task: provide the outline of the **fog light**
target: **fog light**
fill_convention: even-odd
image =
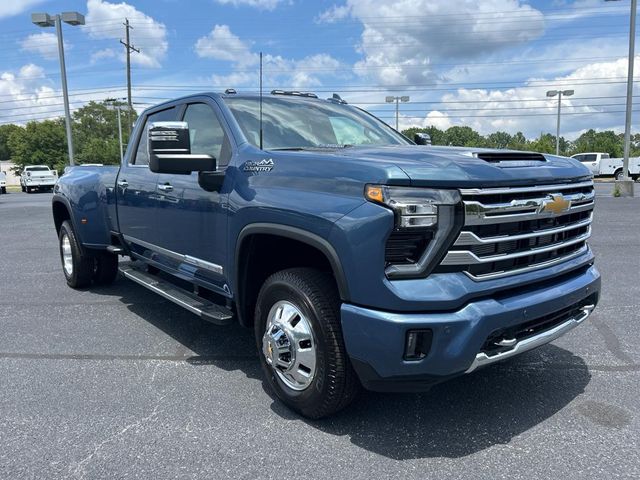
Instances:
[[[409,330],[406,335],[404,355],[404,359],[410,361],[415,361],[423,359],[428,355],[432,341],[432,329],[425,329],[423,330]]]

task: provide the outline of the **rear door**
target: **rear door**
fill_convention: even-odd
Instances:
[[[165,121],[176,120],[176,107],[171,107],[166,109],[153,112],[142,118],[133,138],[135,143],[128,158],[121,167],[116,183],[119,230],[125,237],[125,241],[131,246],[132,250],[146,257],[150,257],[158,240],[156,212],[158,202],[156,192],[158,180],[158,174],[150,171],[147,136],[150,123],[157,121]]]

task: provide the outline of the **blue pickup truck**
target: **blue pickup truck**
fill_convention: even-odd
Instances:
[[[552,341],[585,320],[598,302],[601,281],[588,243],[595,195],[590,171],[573,159],[527,152],[427,146],[421,136],[412,141],[368,113],[343,101],[337,94],[325,101],[310,93],[274,91],[264,96],[228,92],[208,93],[177,99],[146,110],[136,124],[123,163],[118,167],[75,167],[57,181],[52,205],[64,276],[72,289],[110,283],[120,274],[218,325],[235,321],[253,329],[266,381],[284,403],[309,418],[325,417],[349,405],[361,386],[374,391],[420,391],[446,379],[472,371]]]

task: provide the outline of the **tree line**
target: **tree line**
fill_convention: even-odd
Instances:
[[[113,102],[91,102],[73,113],[72,124],[76,163],[118,164],[120,159],[117,117],[113,105],[122,107],[123,144],[128,144],[130,129],[138,115],[134,112],[127,116],[126,104]],[[19,171],[26,165],[41,164],[57,169],[60,173],[68,163],[68,158],[64,120],[61,118],[41,121],[30,121],[23,126],[12,124],[0,125],[0,160],[11,160]],[[467,126],[453,126],[445,130],[432,126],[424,128],[410,128],[401,132],[412,139],[417,132],[429,133],[433,145],[480,147],[534,151],[544,153],[555,153],[555,136],[549,133],[543,133],[537,138],[529,140],[520,132],[513,135],[500,131],[484,136]],[[610,130],[597,132],[591,128],[572,142],[560,137],[560,154],[568,156],[583,152],[607,152],[613,157],[621,157],[623,153],[623,135]],[[631,156],[640,156],[640,133],[632,136]]]
[[[445,130],[432,126],[425,128],[410,128],[401,132],[412,139],[417,132],[430,134],[433,145],[479,147],[521,150],[555,154],[556,148],[556,136],[549,133],[541,133],[539,137],[529,140],[520,131],[513,135],[506,132],[500,131],[484,136],[467,126],[453,126]],[[617,134],[611,130],[598,132],[591,128],[573,141],[569,141],[560,136],[560,154],[566,156],[584,152],[599,152],[608,153],[615,158],[623,156],[623,134]],[[634,134],[631,138],[631,156],[640,156],[640,134]]]
[[[74,159],[77,164],[87,163],[116,164],[120,163],[120,151],[118,131],[117,113],[112,107],[117,106],[121,108],[122,131],[125,148],[128,142],[130,130],[129,125],[133,125],[137,117],[135,111],[128,113],[126,104],[119,102],[92,102],[75,111],[72,116],[72,130],[74,149]],[[62,173],[65,166],[69,164],[64,118],[30,122],[23,126],[12,124],[0,125],[0,160],[11,160],[16,166],[17,172],[27,165],[46,165]]]

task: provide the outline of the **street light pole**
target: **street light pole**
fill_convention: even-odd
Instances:
[[[64,52],[61,16],[57,13],[54,18],[57,36],[58,48],[61,76],[61,82],[63,94],[63,99],[65,114],[65,123],[68,148],[69,161],[71,166],[75,166],[73,143],[71,125],[71,120],[67,82]]]
[[[64,48],[62,30],[62,22],[72,25],[84,25],[85,21],[84,16],[77,12],[64,12],[61,14],[57,14],[52,17],[46,13],[34,13],[31,15],[32,23],[41,27],[51,27],[55,26],[57,37],[59,58],[61,74],[61,81],[65,114],[65,123],[68,148],[69,161],[71,166],[75,166],[70,112],[64,53]]]
[[[410,98],[409,96],[388,96],[384,99],[387,103],[391,103],[395,102],[395,110],[396,130],[399,131],[399,102],[403,102],[404,103],[409,102]]]
[[[559,156],[559,150],[560,128],[561,111],[562,95],[562,91],[558,91],[558,98],[557,119],[556,140],[556,155]]]
[[[558,96],[557,120],[556,139],[556,155],[559,155],[560,151],[560,132],[561,114],[561,110],[562,96],[570,96],[574,94],[574,90],[551,90],[546,92],[547,97],[553,97]]]

